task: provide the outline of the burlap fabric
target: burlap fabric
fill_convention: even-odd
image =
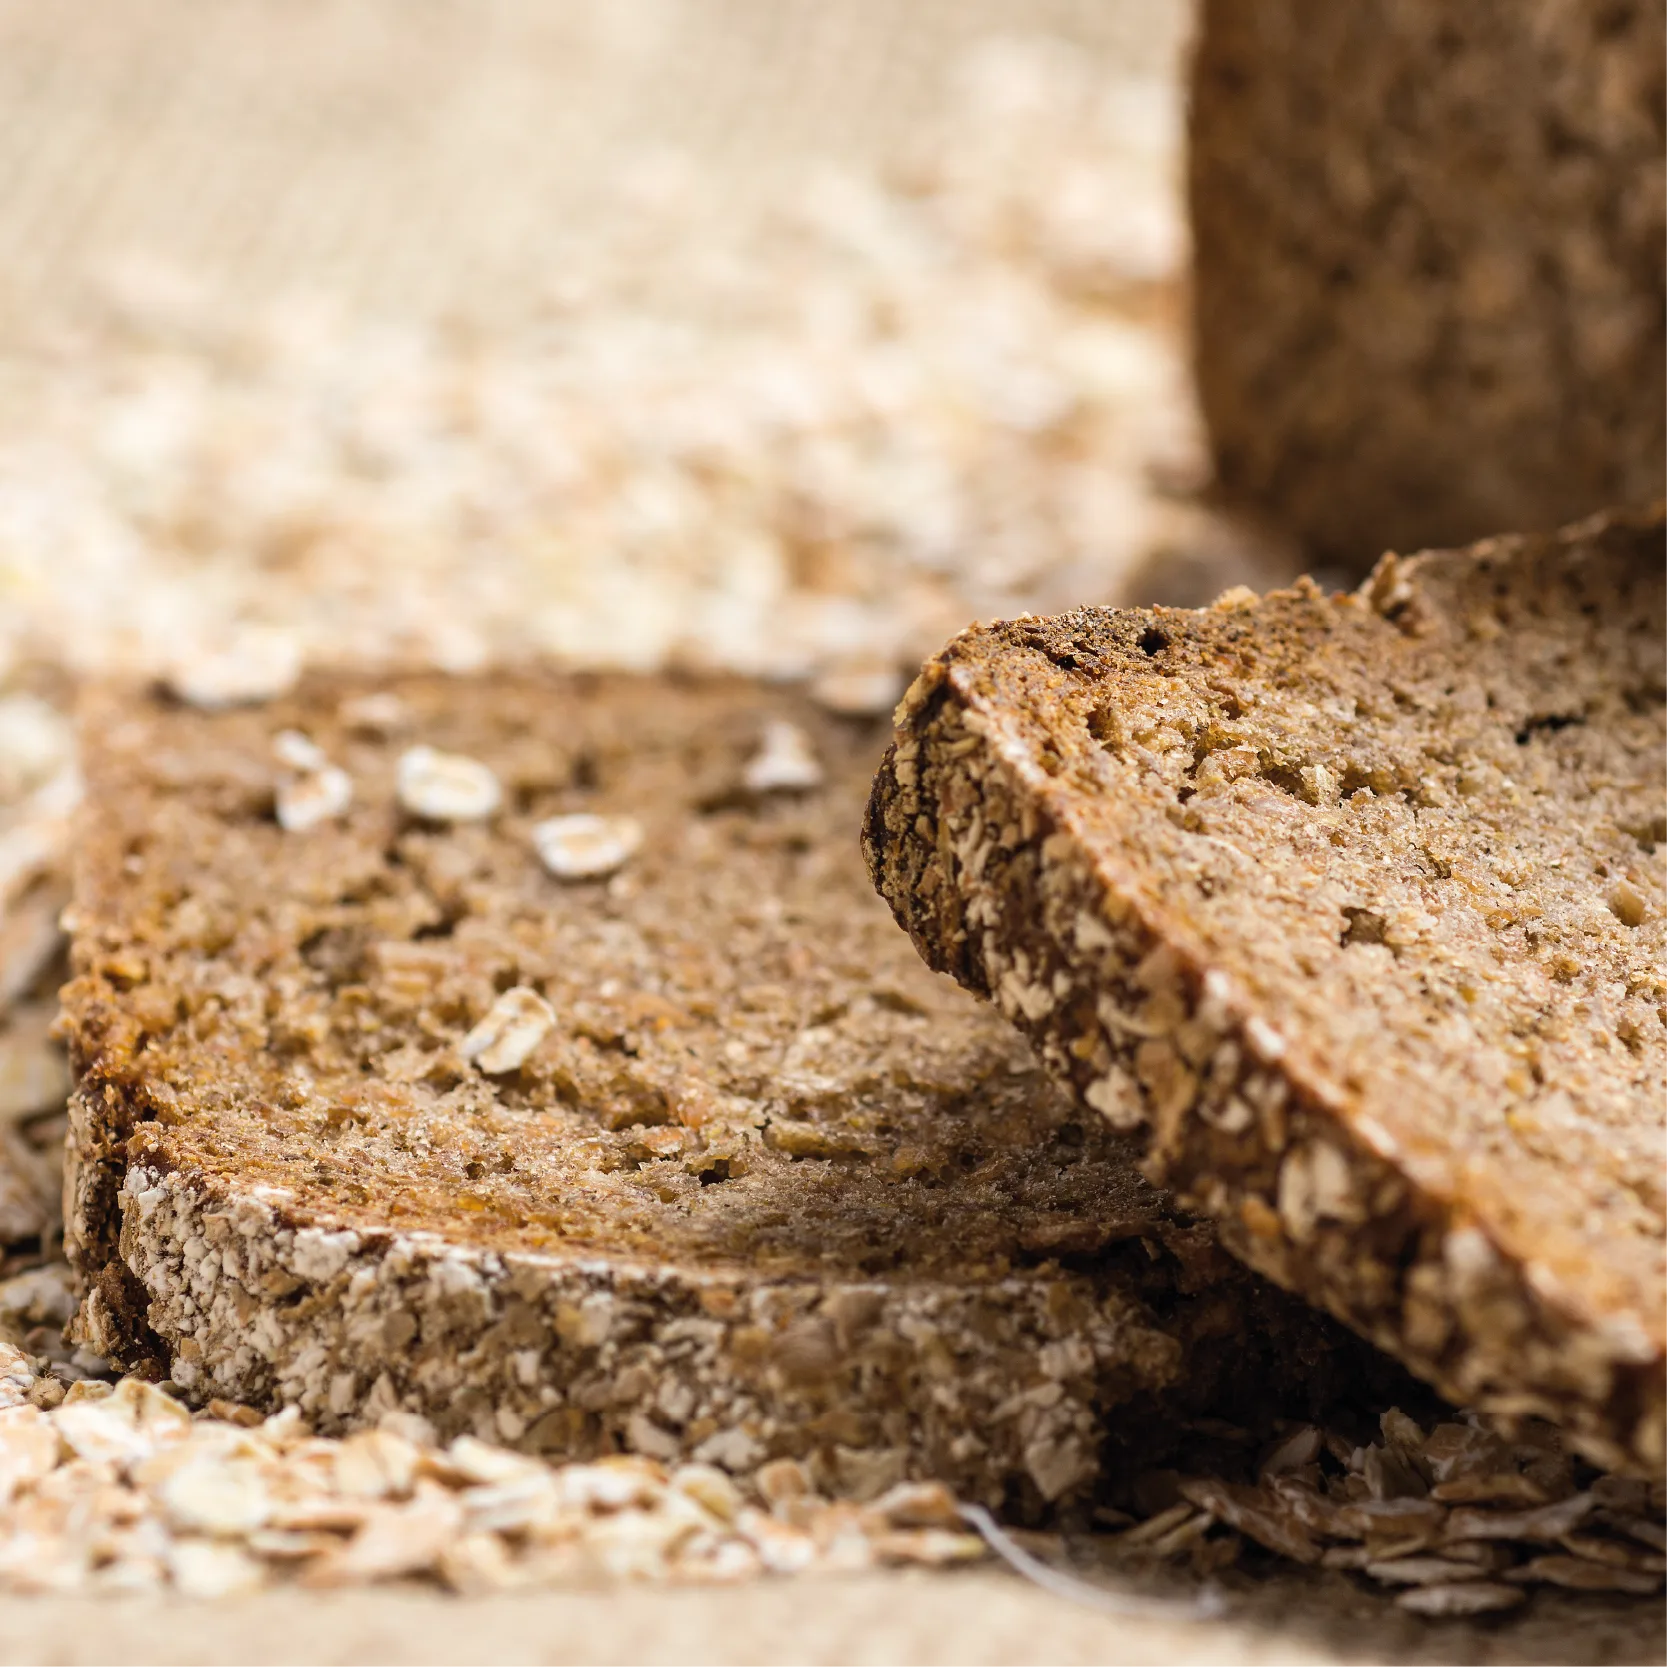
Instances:
[[[1012,29],[1069,41],[1129,78],[1168,74],[1185,28],[1186,8],[1172,0],[838,0],[419,0],[325,0],[296,7],[260,0],[153,0],[140,7],[107,0],[63,10],[5,0],[0,26],[0,292],[9,329],[28,331],[32,314],[115,264],[154,258],[251,303],[304,286],[321,287],[379,314],[460,309],[490,325],[542,289],[576,219],[603,212],[620,164],[658,147],[691,155],[724,181],[717,211],[745,219],[820,156],[867,164],[899,153],[936,111],[945,72],[968,45]]]

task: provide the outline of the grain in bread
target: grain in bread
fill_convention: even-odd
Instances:
[[[116,1361],[167,1373],[192,1396],[298,1406],[321,1430],[342,1431],[400,1410],[533,1451],[583,1457],[617,1448],[746,1470],[769,1458],[801,1458],[827,1490],[862,1494],[920,1472],[1025,1513],[1084,1499],[1129,1448],[1149,1461],[1176,1427],[1213,1412],[1244,1426],[1290,1404],[1324,1402],[1370,1351],[1241,1268],[1137,1173],[1128,1145],[1057,1093],[1008,1025],[921,965],[866,882],[857,837],[883,726],[828,715],[799,693],[739,680],[526,674],[363,681],[321,674],[265,706],[204,713],[158,698],[94,700],[85,731],[89,802],[79,838],[65,1026],[75,1065],[68,1243],[86,1287],[77,1336]],[[329,770],[349,780],[326,814],[278,821]]]
[[[1082,610],[968,630],[927,666],[899,708],[894,745],[876,782],[865,839],[872,875],[929,964],[998,1002],[1082,1103],[1121,1128],[1146,1130],[1149,1172],[1216,1219],[1226,1243],[1250,1264],[1340,1315],[1458,1401],[1558,1420],[1595,1460],[1661,1471],[1663,1455],[1663,1118],[1667,1108],[1667,823],[1663,781],[1663,543],[1660,511],[1382,563],[1359,594],[1327,596],[1311,583],[1263,598],[1231,592],[1209,610]]]

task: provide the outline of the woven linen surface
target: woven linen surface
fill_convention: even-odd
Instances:
[[[867,164],[897,153],[937,111],[946,72],[970,45],[1013,30],[1067,42],[1114,78],[1172,78],[1188,15],[1178,0],[571,0],[146,0],[93,0],[68,9],[4,0],[0,23],[0,270],[10,327],[27,329],[29,311],[116,262],[149,256],[250,301],[309,284],[382,312],[461,307],[489,321],[541,291],[576,217],[604,212],[620,166],[656,147],[691,154],[723,181],[714,206],[744,218],[822,155]]]

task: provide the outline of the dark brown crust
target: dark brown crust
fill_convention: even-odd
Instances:
[[[1266,654],[1265,677],[1296,692],[1341,666],[1392,682],[1398,659],[1449,652],[1446,612],[1541,585],[1570,604],[1571,681],[1625,678],[1628,652],[1659,662],[1662,544],[1660,514],[1600,520],[1552,540],[1500,540],[1457,556],[1386,562],[1361,598],[1325,599],[1313,588],[1199,613],[1092,610],[968,631],[927,667],[899,709],[896,740],[875,783],[864,840],[872,877],[929,964],[1001,1004],[1083,1102],[1149,1131],[1148,1172],[1217,1219],[1225,1243],[1258,1270],[1330,1309],[1455,1399],[1557,1418],[1598,1461],[1661,1471],[1663,1412],[1662,1304],[1656,1250],[1613,1270],[1604,1230],[1534,1246],[1562,1276],[1555,1285],[1533,1273],[1521,1236],[1534,1228],[1533,1203],[1504,1199],[1486,1166],[1368,1118],[1331,1058],[1244,992],[1231,956],[1208,944],[1179,885],[1166,890],[1132,809],[1121,813],[1113,784],[1144,791],[1154,771],[1109,769],[1088,731],[1217,678],[1229,699],[1235,655]],[[1640,608],[1636,633],[1615,622],[1606,639],[1579,609],[1586,594]],[[1183,817],[1185,797],[1157,787],[1152,802]],[[1659,665],[1639,695],[1660,714]],[[1661,1115],[1646,1095],[1634,1108],[1645,1129]],[[1336,1209],[1314,1207],[1322,1188],[1336,1195]]]
[[[1542,6],[1499,0],[1205,0],[1192,72],[1189,159],[1196,372],[1221,484],[1273,514],[1329,558],[1364,569],[1382,550],[1458,544],[1506,526],[1548,528],[1611,503],[1643,500],[1664,490],[1663,9],[1658,0]]]

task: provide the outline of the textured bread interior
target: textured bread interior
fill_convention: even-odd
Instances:
[[[1659,515],[1598,520],[1551,538],[1493,540],[1466,551],[1386,561],[1360,596],[1325,596],[1310,585],[1260,600],[1232,595],[1206,612],[1086,610],[965,633],[925,672],[900,711],[898,739],[876,786],[867,836],[874,877],[930,962],[998,1000],[1084,1100],[1121,1126],[1148,1125],[1156,1171],[1223,1219],[1224,1235],[1256,1265],[1321,1299],[1452,1393],[1572,1418],[1602,1455],[1660,1465],[1664,1226],[1661,1157],[1667,1094],[1663,744],[1663,543]]]
[[[95,876],[76,904],[84,928],[113,914],[144,975],[123,979],[107,954],[89,969],[129,984],[118,1010],[148,1031],[140,1056],[147,1094],[179,1108],[169,1143],[176,1162],[287,1189],[295,1207],[432,1226],[481,1246],[570,1246],[652,1257],[742,1261],[761,1275],[829,1267],[902,1278],[997,1273],[1065,1246],[1091,1252],[1160,1207],[1107,1140],[1087,1150],[1079,1116],[1039,1073],[1021,1040],[888,945],[896,930],[858,886],[855,833],[834,834],[869,736],[822,719],[816,733],[839,780],[830,792],[748,800],[738,784],[763,720],[781,704],[745,684],[681,687],[624,679],[583,692],[533,680],[461,687],[442,679],[402,689],[414,736],[495,764],[515,807],[494,825],[424,826],[396,806],[391,770],[404,745],[348,736],[330,720],[331,699],[221,718],[163,710],[105,736],[101,783],[133,811],[83,866]],[[527,830],[544,815],[579,806],[628,811],[647,824],[646,846],[616,881],[563,886],[542,869]],[[361,804],[342,825],[287,837],[270,818],[272,735],[297,725],[352,772]],[[496,1078],[466,1064],[457,1047],[503,989],[536,986],[561,1015],[556,1031],[518,1071]],[[915,1203],[912,1241],[895,1230]]]

